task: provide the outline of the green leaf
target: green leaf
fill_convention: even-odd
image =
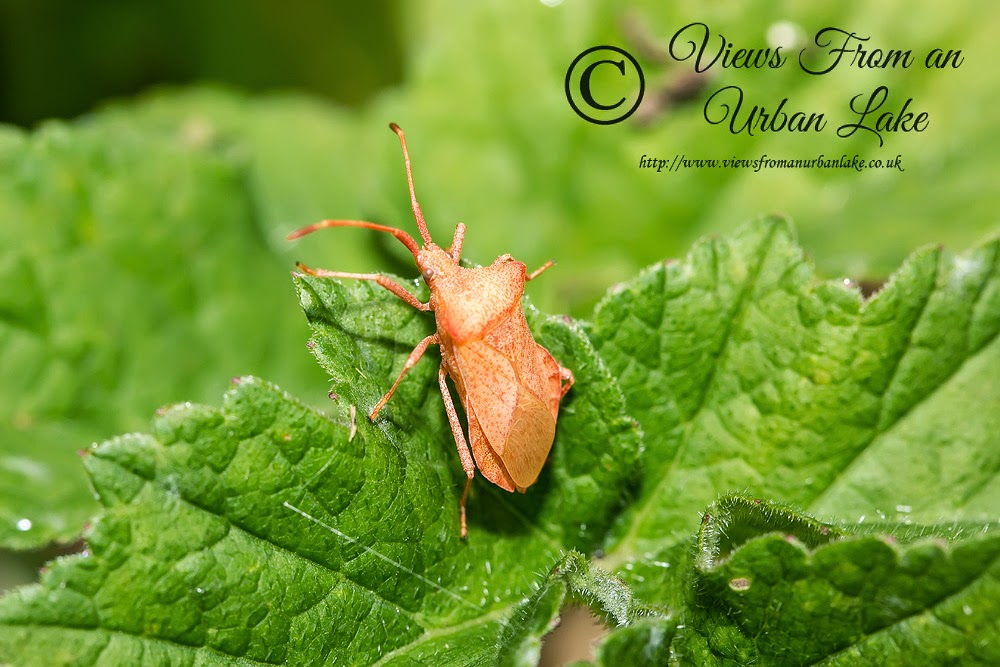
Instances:
[[[907,543],[886,534],[846,537],[833,529],[760,501],[734,496],[712,506],[707,514],[699,538],[696,593],[687,623],[692,630],[682,634],[674,649],[696,664],[745,664],[762,661],[783,665],[832,664],[866,664],[883,659],[904,663],[917,656],[922,664],[992,665],[1000,658],[1000,647],[995,643],[1000,627],[1000,535],[976,531],[964,536],[956,529],[937,528],[938,535],[949,534],[952,542],[931,536],[935,530],[903,531]],[[745,533],[735,539],[733,527]]]
[[[497,652],[506,616],[537,586],[537,573],[548,568],[564,544],[587,549],[601,539],[633,471],[640,439],[634,422],[620,413],[624,400],[585,337],[568,322],[535,318],[541,339],[580,370],[575,396],[563,414],[555,454],[542,480],[521,497],[477,484],[469,503],[469,542],[458,540],[458,498],[464,477],[444,423],[439,395],[427,423],[406,412],[409,400],[432,403],[414,392],[436,386],[431,363],[418,367],[387,409],[412,422],[408,430],[383,421],[370,426],[362,416],[351,427],[342,409],[338,425],[300,405],[268,384],[245,378],[227,395],[222,411],[183,404],[159,416],[150,435],[126,436],[97,447],[86,461],[105,513],[87,536],[89,553],[58,562],[37,585],[8,596],[0,610],[6,644],[0,644],[0,656],[16,650],[22,664],[53,664],[46,642],[72,640],[83,648],[55,662],[89,665],[91,650],[124,663],[138,655],[163,656],[165,660],[198,660],[210,655],[293,664],[317,663],[332,655],[354,664],[382,659],[387,664],[475,664]],[[297,280],[309,316],[337,318],[333,324],[314,320],[315,349],[340,361],[329,369],[343,398],[364,405],[381,393],[380,360],[405,360],[406,353],[390,337],[419,331],[420,322],[391,295],[362,283],[348,287],[326,280]],[[608,464],[584,470],[560,442],[574,442],[576,452]],[[384,329],[362,313],[375,311],[390,320]],[[129,594],[135,581],[157,584]],[[391,326],[396,314],[414,326]]]
[[[1000,242],[993,240],[957,258],[932,248],[912,256],[878,295],[865,302],[850,284],[815,282],[785,222],[765,219],[741,228],[731,239],[712,239],[699,244],[684,261],[653,266],[633,281],[614,288],[597,309],[590,336],[623,387],[629,412],[644,426],[645,444],[642,490],[611,536],[603,565],[623,576],[642,599],[675,609],[704,607],[690,600],[691,557],[689,544],[700,512],[718,496],[738,490],[805,508],[810,514],[863,526],[876,522],[882,534],[899,540],[913,524],[962,519],[981,526],[994,519],[1000,500],[995,482],[1000,462],[996,440],[999,396],[991,379],[999,368]],[[984,555],[984,566],[955,574],[978,583],[969,593],[969,608],[984,608],[994,584],[991,538],[968,547]],[[844,531],[793,516],[778,523],[768,518],[770,530],[792,532],[798,541],[814,548]],[[752,646],[728,657],[738,663],[758,654],[751,641],[758,633],[730,624],[710,646]],[[761,531],[760,519],[741,514],[725,526],[728,541]],[[951,644],[971,649],[987,635],[971,633]],[[788,554],[775,552],[765,566],[784,569]],[[826,648],[845,639],[833,632]],[[692,632],[706,631],[704,616]],[[899,644],[903,656],[916,645]],[[872,650],[859,642],[851,650]]]
[[[999,462],[995,445],[997,396],[989,379],[1000,365],[998,244],[995,240],[957,258],[932,248],[915,254],[876,297],[864,302],[853,285],[815,282],[785,222],[767,219],[746,226],[732,238],[701,242],[685,261],[655,266],[630,283],[615,288],[597,309],[591,338],[621,384],[631,413],[643,424],[648,451],[643,490],[612,551],[619,563],[666,549],[688,539],[698,512],[721,494],[738,489],[792,503],[819,514],[862,520],[889,516],[933,523],[946,513],[985,515],[1000,502],[993,484]],[[958,439],[946,426],[960,423]],[[948,456],[948,466],[940,466],[938,456]]]
[[[22,589],[6,599],[1,612],[0,655],[20,646],[18,664],[91,664],[99,654],[110,663],[232,661],[291,664],[366,663],[396,651],[392,661],[416,660],[446,644],[462,647],[472,659],[493,646],[472,640],[499,632],[498,616],[513,597],[526,594],[537,559],[525,559],[517,539],[502,548],[479,534],[475,547],[457,540],[455,513],[440,511],[452,485],[419,460],[407,465],[407,453],[376,428],[360,423],[352,440],[347,425],[332,422],[267,384],[246,377],[227,394],[222,410],[182,404],[159,416],[150,435],[125,436],[94,448],[86,463],[105,511],[87,534],[89,552],[55,562],[38,585]],[[54,640],[66,648],[55,656],[47,646]]]

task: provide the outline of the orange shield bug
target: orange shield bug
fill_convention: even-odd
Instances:
[[[358,220],[324,220],[289,233],[290,240],[326,227],[360,227],[392,234],[411,252],[431,294],[427,303],[422,303],[400,284],[380,274],[338,272],[297,265],[302,272],[319,277],[345,278],[374,281],[418,310],[434,312],[437,331],[419,342],[407,359],[397,379],[368,415],[373,422],[409,370],[420,360],[429,345],[440,344],[441,356],[438,380],[448,418],[467,480],[460,501],[461,536],[466,537],[466,503],[476,466],[487,479],[507,491],[523,491],[535,482],[549,454],[554,437],[560,401],[573,384],[572,371],[559,365],[549,351],[534,341],[521,305],[525,284],[551,266],[551,261],[531,273],[508,254],[500,255],[489,267],[469,268],[460,266],[460,256],[466,227],[461,223],[457,224],[450,249],[444,250],[433,242],[415,195],[411,166],[403,131],[393,123],[389,127],[398,135],[403,154],[412,210],[424,247],[401,229]],[[468,418],[467,442],[446,382],[446,375],[451,377]]]

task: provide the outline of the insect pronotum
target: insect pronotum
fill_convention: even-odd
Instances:
[[[434,312],[437,331],[421,340],[408,357],[397,379],[367,415],[372,422],[390,399],[405,375],[421,358],[430,344],[440,344],[441,356],[438,378],[445,409],[467,479],[460,501],[461,537],[466,537],[466,503],[476,466],[489,481],[506,490],[522,492],[535,482],[553,443],[560,401],[573,384],[573,372],[559,365],[546,348],[535,342],[528,327],[521,302],[526,281],[534,279],[554,263],[550,261],[531,273],[508,254],[500,255],[490,266],[474,268],[460,267],[460,257],[466,226],[458,223],[450,248],[444,250],[433,242],[415,195],[410,161],[403,131],[393,122],[389,126],[398,135],[403,154],[412,210],[424,247],[403,230],[369,222],[354,220],[324,220],[289,233],[290,240],[327,227],[360,227],[393,234],[411,253],[431,293],[428,303],[422,303],[403,286],[383,275],[372,273],[353,273],[315,269],[297,262],[298,269],[313,276],[374,281],[416,309]],[[450,375],[467,416],[469,437],[467,441],[445,380]]]

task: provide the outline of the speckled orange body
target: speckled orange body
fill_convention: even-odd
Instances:
[[[402,130],[392,124],[403,150],[413,212],[424,244],[422,248],[404,231],[363,221],[326,220],[292,232],[290,240],[324,227],[347,226],[362,227],[391,233],[411,251],[431,294],[425,305],[395,281],[378,274],[359,274],[312,269],[299,264],[299,268],[312,275],[375,281],[414,307],[435,313],[437,332],[423,339],[410,355],[395,383],[370,412],[372,421],[390,398],[407,371],[418,362],[429,344],[440,344],[442,360],[438,376],[446,411],[468,481],[460,500],[461,536],[466,536],[465,504],[476,466],[493,483],[508,491],[522,491],[535,482],[545,462],[554,438],[560,402],[573,383],[573,373],[559,365],[547,350],[533,340],[521,304],[525,283],[549,267],[551,262],[528,275],[524,264],[507,255],[499,256],[489,267],[467,268],[458,264],[466,226],[458,224],[451,247],[445,251],[432,241],[415,195],[409,158]],[[468,444],[444,377],[451,377],[468,418]]]
[[[535,481],[547,457],[553,440],[562,390],[562,370],[551,354],[534,340],[526,322],[521,303],[526,277],[525,264],[501,256],[492,266],[470,269],[454,265],[432,277],[431,308],[435,313],[443,366],[453,381],[468,418],[469,440],[477,466],[486,478],[508,491],[523,490]]]

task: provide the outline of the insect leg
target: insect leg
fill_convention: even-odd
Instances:
[[[346,278],[373,281],[394,294],[410,305],[419,310],[424,311],[430,310],[430,303],[422,303],[402,286],[383,275],[371,273],[354,273],[333,271],[311,268],[297,261],[297,268],[307,274],[318,277]]]
[[[467,481],[460,500],[460,535],[463,539],[467,536],[466,519],[466,503],[474,475],[475,465],[459,420],[455,406],[447,386],[445,369],[443,365],[439,367],[439,383],[446,411],[463,468],[467,476]]]
[[[439,344],[438,336],[436,333],[428,336],[419,342],[410,354],[401,372],[392,386],[386,394],[382,397],[369,414],[369,420],[374,421],[377,415],[394,393],[405,375],[421,358],[430,344]]]
[[[531,280],[537,277],[550,267],[554,265],[554,261],[550,260],[537,269],[526,276],[526,280]]]
[[[566,395],[575,382],[574,375],[570,369],[560,366],[559,369],[561,382],[565,382],[561,387],[560,399]]]
[[[451,246],[448,251],[449,255],[454,259],[456,263],[460,260],[466,227],[463,223],[459,223],[456,227],[455,232]]]

